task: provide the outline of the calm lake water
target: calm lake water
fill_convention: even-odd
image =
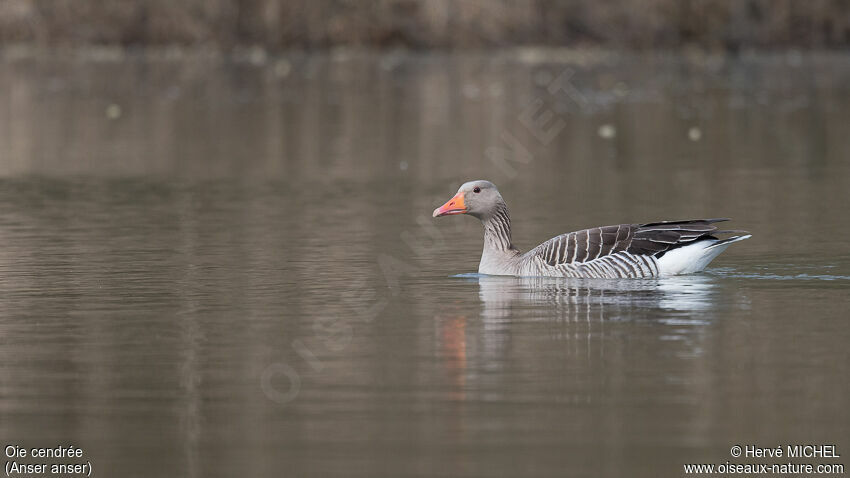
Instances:
[[[97,476],[344,476],[348,477],[457,476],[682,476],[684,463],[759,462],[730,456],[731,445],[835,444],[843,458],[821,462],[850,464],[850,315],[850,57],[787,54],[743,58],[623,56],[527,52],[446,56],[342,53],[224,61],[213,59],[5,58],[0,69],[0,433],[5,445],[82,447]],[[655,280],[579,281],[478,277],[481,225],[470,217],[430,218],[462,181],[481,178],[496,181],[512,210],[515,242],[523,251],[559,233],[597,225],[704,217],[733,217],[730,227],[749,230],[754,238],[730,247],[704,274]]]

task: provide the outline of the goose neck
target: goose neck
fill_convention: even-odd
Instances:
[[[511,223],[507,207],[501,204],[490,216],[483,221],[484,229],[485,249],[490,249],[496,251],[506,251],[514,249],[511,238]]]

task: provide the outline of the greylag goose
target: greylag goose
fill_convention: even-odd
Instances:
[[[468,214],[482,221],[484,228],[484,244],[478,273],[492,275],[573,277],[578,278],[644,278],[683,274],[701,271],[732,243],[752,237],[744,231],[720,231],[714,224],[728,219],[705,219],[605,226],[558,235],[523,254],[511,242],[511,225],[507,205],[494,184],[488,181],[480,180],[464,183],[452,199],[433,211],[433,217],[462,214]],[[715,234],[741,233],[724,239],[716,238]]]

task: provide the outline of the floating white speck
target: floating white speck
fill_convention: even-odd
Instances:
[[[284,59],[279,59],[275,64],[274,69],[274,73],[277,77],[281,78],[285,78],[290,74],[291,70],[291,66],[290,62]]]
[[[115,120],[121,117],[122,113],[122,109],[121,109],[120,105],[114,103],[107,106],[105,113],[106,117],[111,120]]]
[[[408,163],[405,161],[401,161],[399,164],[399,169],[402,171],[406,171],[408,168]]]
[[[623,82],[619,82],[614,86],[613,91],[614,95],[620,98],[625,98],[629,93],[629,88],[627,84]]]
[[[464,97],[470,99],[474,99],[479,96],[480,90],[478,86],[474,84],[469,83],[464,85],[462,90]]]
[[[601,138],[606,139],[613,139],[616,135],[616,129],[614,125],[608,124],[603,124],[598,129],[598,134]]]
[[[266,62],[267,58],[267,54],[264,48],[256,47],[251,49],[248,56],[250,63],[256,66],[262,65]]]
[[[691,127],[688,131],[688,138],[692,141],[698,141],[700,140],[702,136],[702,132],[701,131],[698,127]]]

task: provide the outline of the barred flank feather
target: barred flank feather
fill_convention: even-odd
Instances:
[[[668,251],[707,239],[717,240],[717,234],[746,233],[745,231],[720,231],[715,224],[729,219],[699,219],[701,220],[669,221],[641,224],[625,224],[599,227],[568,233],[550,239],[528,253],[530,257],[538,257],[558,275],[577,277],[654,277],[660,274],[657,260],[664,256]],[[716,244],[726,243],[721,241]]]

